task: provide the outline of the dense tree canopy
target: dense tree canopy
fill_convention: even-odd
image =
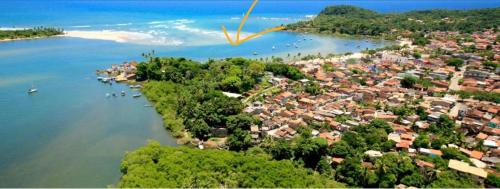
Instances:
[[[64,33],[62,29],[51,28],[37,27],[36,28],[30,29],[10,30],[0,30],[0,40],[11,39],[34,38],[37,37],[47,37],[56,35],[60,35]]]
[[[430,10],[414,11],[402,13],[390,13],[384,14],[357,7],[344,5],[338,6],[330,6],[321,11],[317,17],[309,21],[304,21],[293,24],[287,25],[287,30],[332,34],[364,35],[367,36],[380,36],[388,38],[394,38],[406,32],[412,32],[418,35],[410,36],[420,43],[427,43],[423,37],[419,36],[421,32],[436,31],[459,31],[469,33],[491,28],[497,28],[500,24],[499,18],[500,16],[500,8],[496,8],[472,10]]]
[[[272,72],[277,75],[281,75],[289,78],[295,80],[303,79],[305,76],[300,70],[296,68],[285,64],[279,63],[269,63],[271,64],[266,64],[265,69],[267,71]]]
[[[222,60],[211,60],[205,64],[183,58],[167,58],[149,57],[149,61],[138,64],[137,77],[141,80],[149,80],[144,86],[143,91],[150,101],[154,102],[157,110],[163,115],[166,127],[173,131],[174,135],[181,135],[182,130],[186,129],[192,133],[195,137],[203,139],[210,137],[212,128],[228,128],[229,134],[238,128],[247,131],[255,120],[247,115],[239,115],[244,106],[239,99],[228,97],[221,92],[243,93],[253,88],[256,83],[260,80],[264,72],[265,68],[264,64],[260,62],[241,58],[230,58]],[[291,67],[286,70],[293,70]],[[285,64],[275,64],[278,66]]]
[[[184,147],[162,147],[156,142],[151,142],[146,146],[126,155],[121,164],[121,171],[123,175],[117,187],[133,188],[137,187],[148,188],[220,188],[255,187],[270,188],[275,187],[298,188],[312,187],[313,188],[322,188],[327,187],[332,188],[345,187],[344,185],[336,182],[323,175],[318,174],[295,164],[289,160],[276,161],[271,159],[257,150],[246,154],[227,151],[215,150],[201,150],[191,149]]]

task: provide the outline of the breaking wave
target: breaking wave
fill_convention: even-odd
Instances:
[[[145,45],[179,46],[197,46],[222,44],[227,43],[224,33],[220,30],[211,29],[207,29],[194,25],[195,20],[187,19],[179,19],[175,20],[160,20],[148,22],[138,23],[105,24],[104,27],[95,27],[103,30],[70,30],[66,32],[65,36],[70,37],[74,37],[86,39],[90,39],[114,41],[120,43],[129,43]],[[92,26],[71,26],[74,28],[87,28]],[[229,31],[229,35],[233,36],[237,33],[234,31]],[[128,26],[131,25],[135,27],[123,28],[117,26]],[[244,36],[249,35],[248,33],[243,33],[240,35]]]

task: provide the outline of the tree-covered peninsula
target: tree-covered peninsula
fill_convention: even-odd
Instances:
[[[487,9],[464,11],[439,10],[417,11],[395,14],[382,14],[351,6],[327,7],[316,19],[288,25],[290,31],[371,36],[391,39],[402,38],[413,44],[367,50],[356,55],[350,53],[337,57],[306,56],[300,61],[283,64],[281,57],[263,61],[240,58],[229,58],[201,63],[183,58],[163,58],[147,55],[147,60],[137,66],[136,78],[144,83],[143,92],[164,118],[165,126],[177,136],[201,139],[191,140],[191,144],[198,144],[204,151],[186,148],[161,147],[156,142],[126,155],[121,165],[122,177],[117,186],[122,187],[339,187],[345,185],[353,187],[385,188],[404,187],[461,188],[500,187],[498,142],[499,106],[489,102],[498,102],[498,87],[493,83],[497,79],[498,55],[498,18],[499,9]]]
[[[0,30],[0,41],[5,40],[30,39],[33,38],[40,38],[47,37],[64,34],[64,32],[62,29],[54,28],[38,27],[36,27],[32,29],[25,29],[5,30]]]
[[[245,153],[240,153],[228,151],[214,150],[198,150],[185,147],[160,147],[159,143],[155,142],[151,142],[146,146],[126,155],[125,159],[121,162],[121,171],[124,174],[117,187],[132,188],[140,187],[145,188],[247,188],[253,187],[272,188],[276,187],[297,188],[311,187],[320,188],[328,187],[333,188],[345,187],[344,185],[302,167],[289,160],[278,161],[274,160],[264,152],[257,150],[250,150]]]
[[[327,34],[340,34],[379,37],[390,39],[394,39],[399,36],[403,36],[408,37],[412,35],[435,31],[456,31],[464,33],[470,33],[476,31],[482,31],[485,29],[496,29],[500,24],[500,8],[492,8],[472,10],[444,10],[440,9],[432,10],[413,11],[401,13],[379,13],[374,11],[353,6],[342,5],[327,7],[318,14],[314,19],[287,25],[286,29],[290,31],[307,32]]]
[[[266,70],[291,77],[299,80],[305,76],[296,68],[283,64],[264,64],[258,61],[241,58],[230,58],[222,60],[211,60],[204,64],[183,58],[166,58],[152,57],[146,62],[140,63],[137,68],[137,77],[141,80],[149,80],[145,84],[143,90],[148,99],[154,103],[157,110],[163,117],[165,125],[176,137],[181,137],[188,132],[198,139],[206,139],[210,137],[214,129],[225,129],[231,138],[234,134],[247,136],[247,133],[236,131],[241,129],[248,130],[256,120],[252,116],[242,113],[244,106],[241,100],[224,95],[223,92],[238,93],[242,94],[250,90],[258,83],[263,82],[262,78]]]

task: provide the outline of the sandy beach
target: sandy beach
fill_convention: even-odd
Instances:
[[[72,37],[88,39],[107,40],[119,42],[123,43],[132,39],[146,39],[154,37],[148,34],[134,32],[116,31],[112,31],[104,30],[102,31],[66,31],[64,35],[64,36],[68,37]]]
[[[66,31],[64,35],[64,36],[69,37],[73,37],[87,39],[106,40],[113,41],[121,43],[132,42],[143,42],[150,41],[154,40],[154,36],[150,34],[137,32],[121,31],[101,30],[103,31]]]
[[[112,41],[120,43],[131,43],[145,45],[151,45],[172,46],[177,46],[185,44],[183,41],[177,39],[164,37],[159,37],[149,33],[125,31],[102,30],[100,31],[84,31],[74,30],[72,31],[65,31],[64,37],[72,37],[86,39],[103,40]]]

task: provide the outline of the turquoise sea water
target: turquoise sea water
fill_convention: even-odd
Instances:
[[[165,145],[175,145],[175,141],[163,127],[161,117],[151,108],[143,106],[148,103],[145,98],[133,99],[130,95],[133,91],[123,85],[105,85],[96,81],[95,70],[128,60],[141,60],[141,53],[153,50],[160,56],[182,56],[200,60],[237,56],[254,57],[252,52],[258,52],[260,56],[283,55],[290,53],[339,53],[383,46],[385,42],[334,38],[281,32],[272,33],[235,47],[226,44],[219,27],[223,24],[231,30],[235,30],[251,1],[68,1],[31,0],[0,2],[0,27],[23,27],[46,26],[60,27],[68,31],[114,31],[135,32],[147,37],[127,40],[121,42],[64,37],[0,43],[0,187],[104,187],[117,182],[120,176],[119,163],[125,153],[145,144],[148,139],[158,140]],[[384,12],[395,12],[419,9],[437,8],[468,9],[500,6],[500,1],[491,0],[467,1],[277,1],[263,1],[258,4],[244,29],[245,32],[255,32],[266,28],[301,20],[320,11],[325,5],[351,4]],[[104,94],[124,90],[129,94],[125,97],[106,98]],[[34,84],[39,90],[38,94],[28,95],[25,91]],[[298,42],[299,48],[286,47],[287,43]]]

